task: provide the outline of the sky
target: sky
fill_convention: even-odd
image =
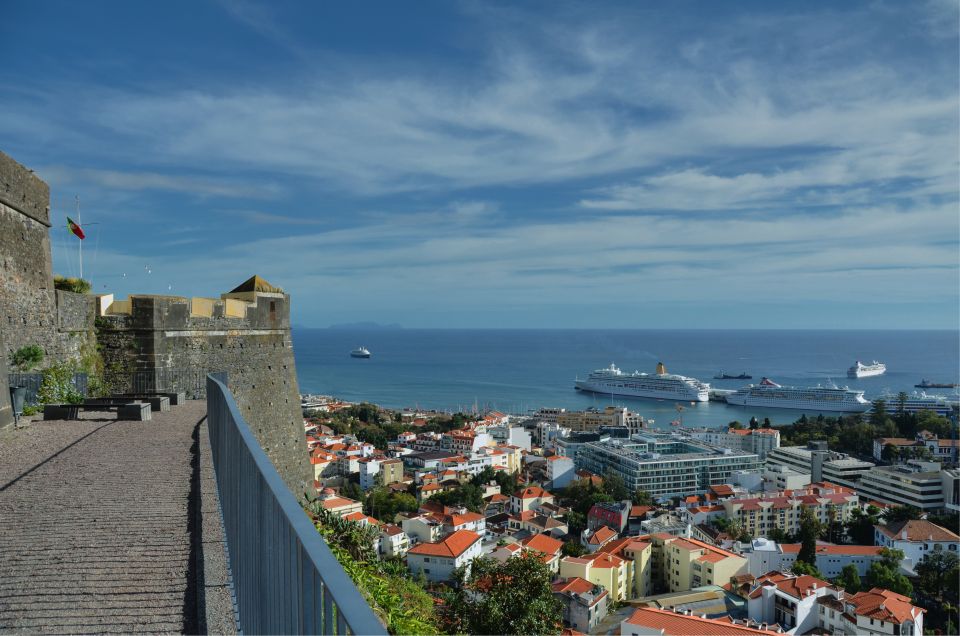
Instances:
[[[960,324],[960,261],[958,3],[954,0],[919,2],[382,2],[348,3],[226,1],[84,2],[11,0],[0,5],[0,148],[50,183],[54,267],[61,275],[79,274],[78,242],[64,227],[80,200],[84,271],[98,293],[217,296],[256,273],[291,294],[293,323],[310,327],[367,320],[413,327],[957,329]]]

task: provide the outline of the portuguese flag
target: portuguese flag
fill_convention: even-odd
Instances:
[[[69,231],[75,235],[82,240],[86,237],[81,227],[71,219],[67,217]]]

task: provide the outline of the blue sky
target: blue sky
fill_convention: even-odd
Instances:
[[[413,3],[96,2],[6,2],[0,10],[0,147],[51,184],[53,219],[64,222],[78,194],[89,235],[84,247],[85,272],[99,291],[214,296],[256,273],[293,294],[295,322],[309,326],[370,320],[416,327],[958,328],[960,299],[960,216],[958,209],[958,14],[955,0],[925,2]],[[56,271],[77,274],[76,240],[57,228],[52,239]]]

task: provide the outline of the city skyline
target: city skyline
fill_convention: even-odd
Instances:
[[[13,18],[0,27],[7,97],[0,106],[0,132],[5,150],[51,184],[54,264],[60,274],[77,275],[76,241],[64,227],[78,195],[87,232],[84,269],[96,292],[207,295],[227,291],[255,273],[293,294],[292,320],[307,327],[367,320],[413,327],[720,328],[957,328],[959,294],[957,7],[953,2],[848,4],[810,8],[807,4],[559,5],[425,4],[417,12],[387,3],[357,7],[239,3],[136,5],[51,3],[7,7]]]

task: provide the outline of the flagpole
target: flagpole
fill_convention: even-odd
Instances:
[[[83,271],[82,248],[83,240],[79,240],[79,265],[80,279],[83,279]],[[80,214],[80,207],[79,196],[75,194],[76,203],[77,225],[82,226],[82,220]]]

